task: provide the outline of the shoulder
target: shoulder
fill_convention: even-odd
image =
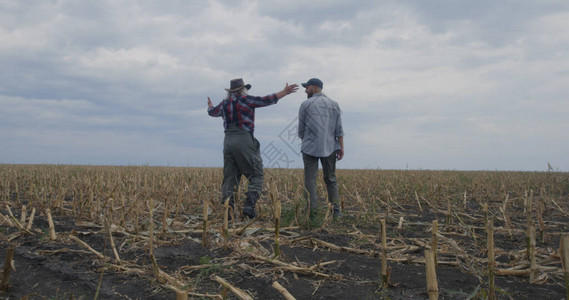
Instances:
[[[319,96],[328,101],[333,102],[331,103],[336,103],[336,101],[335,101],[331,98],[325,94],[321,93],[323,94],[319,94]]]
[[[333,106],[339,108],[339,106],[338,102],[332,99],[327,96],[323,96],[331,103],[332,103]]]
[[[312,97],[310,98],[309,98],[305,100],[302,102],[300,107],[301,109],[306,108],[313,100],[314,102],[314,98]]]
[[[243,104],[244,105],[249,105],[249,104],[259,100],[260,97],[255,96],[251,95],[240,95],[235,97],[235,100]]]
[[[324,100],[324,102],[328,103],[328,106],[331,106],[335,108],[339,108],[339,106],[337,102],[326,95],[324,94],[318,94],[319,98]]]

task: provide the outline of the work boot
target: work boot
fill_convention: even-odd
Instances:
[[[250,191],[252,192],[247,192],[246,196],[247,196],[243,210],[243,215],[248,218],[252,219],[256,217],[257,215],[255,211],[255,205],[259,197],[259,193],[255,191]]]
[[[318,214],[317,209],[312,210],[312,208],[309,213],[309,217],[310,221],[314,221],[317,220]]]
[[[340,207],[338,203],[334,203],[333,206],[333,216],[335,219],[339,219],[343,217],[343,215],[340,210]]]

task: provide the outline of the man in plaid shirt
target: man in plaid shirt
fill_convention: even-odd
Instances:
[[[228,93],[226,98],[215,107],[208,96],[208,114],[213,117],[223,117],[225,134],[223,147],[224,167],[224,176],[222,186],[223,201],[228,198],[232,211],[229,215],[234,218],[234,193],[242,175],[246,176],[249,181],[243,213],[245,217],[256,218],[255,205],[261,194],[263,183],[263,168],[259,142],[253,135],[255,126],[254,122],[255,108],[276,104],[280,98],[297,91],[299,85],[295,84],[290,85],[286,84],[283,90],[263,97],[253,96],[247,94],[252,85],[245,85],[243,79],[239,78],[231,80],[229,89],[225,89]]]

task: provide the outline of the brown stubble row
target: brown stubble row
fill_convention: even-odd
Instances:
[[[350,228],[358,228],[380,241],[380,221],[386,219],[389,239],[402,239],[400,243],[437,251],[432,254],[436,263],[451,263],[451,255],[458,257],[464,267],[481,279],[487,274],[487,223],[493,222],[492,232],[504,239],[513,240],[521,235],[527,242],[518,246],[511,242],[511,249],[496,247],[494,253],[512,258],[509,263],[491,262],[492,274],[527,275],[534,283],[563,276],[558,252],[551,250],[568,231],[569,209],[569,174],[560,172],[439,171],[419,170],[337,170],[342,208],[346,216],[337,231],[348,232]],[[39,214],[57,217],[70,217],[79,222],[96,224],[104,228],[112,241],[112,229],[149,239],[150,248],[157,246],[153,242],[171,234],[223,229],[223,208],[220,189],[223,171],[219,168],[198,168],[130,166],[9,165],[0,165],[0,201],[8,210],[21,211],[20,217],[24,219],[27,211],[33,209]],[[303,171],[296,169],[266,169],[264,194],[259,204],[261,218],[257,221],[267,227],[302,226],[304,205],[301,200],[303,193]],[[293,214],[287,225],[281,217],[272,217],[277,193],[279,210]],[[213,234],[211,240],[202,240],[204,246],[228,245],[227,236],[216,241]],[[431,229],[434,220],[441,220],[437,234],[420,235]],[[320,195],[325,195],[325,185],[319,177],[318,188]],[[279,235],[276,229],[275,250],[273,257],[278,257]],[[425,261],[401,252],[406,261]],[[370,254],[385,253],[382,245],[376,243],[378,251]],[[232,224],[232,229],[225,228],[230,232],[244,232]],[[436,238],[440,232],[440,243],[430,241],[431,235]],[[390,261],[404,261],[401,257],[390,256]],[[240,211],[242,200],[236,202],[236,212]],[[202,223],[204,211],[211,215]],[[55,240],[55,234],[50,227],[50,237]],[[245,188],[246,179],[242,179],[241,189]],[[193,222],[191,216],[195,216],[201,222]],[[114,261],[120,262],[118,252]]]

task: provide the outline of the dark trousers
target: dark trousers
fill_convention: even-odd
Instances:
[[[260,195],[262,190],[263,182],[263,165],[260,150],[260,143],[248,132],[240,129],[234,125],[230,125],[225,134],[223,151],[224,163],[223,171],[224,175],[222,186],[223,201],[233,195],[242,175],[246,176],[249,181],[248,186],[248,192],[256,192]]]
[[[334,204],[334,209],[339,210],[338,202],[339,196],[335,171],[336,165],[336,154],[334,151],[329,157],[315,157],[303,153],[304,169],[305,196],[308,191],[310,202],[310,208],[313,212],[317,207],[317,201],[318,199],[316,182],[318,170],[318,161],[320,161],[322,165],[324,181],[327,187],[328,201]]]

